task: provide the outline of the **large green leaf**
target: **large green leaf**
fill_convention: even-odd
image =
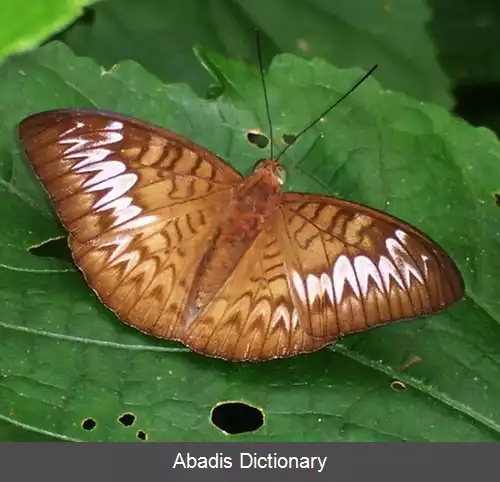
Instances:
[[[233,57],[256,63],[255,28],[261,33],[264,58],[269,59],[276,53],[287,52],[311,58],[317,56],[343,67],[361,66],[367,69],[377,62],[381,67],[375,76],[387,88],[403,91],[420,99],[449,106],[452,102],[447,79],[437,61],[435,48],[426,28],[432,14],[425,0],[407,0],[394,3],[386,2],[339,0],[234,0],[141,0],[108,0],[93,7],[95,15],[92,21],[77,25],[65,34],[64,39],[78,54],[94,57],[99,63],[108,67],[124,59],[133,59],[167,82],[186,81],[202,93],[208,82],[192,54],[193,43],[199,43]]]
[[[165,85],[134,63],[128,61],[103,72],[90,60],[75,57],[62,45],[53,44],[32,54],[10,60],[0,70],[0,328],[0,402],[2,420],[28,430],[76,440],[136,440],[138,429],[147,433],[149,440],[229,440],[209,422],[211,408],[224,400],[243,401],[264,409],[266,424],[256,433],[234,436],[230,440],[500,440],[500,299],[497,286],[500,269],[500,212],[493,195],[500,190],[500,144],[488,130],[471,127],[441,109],[380,88],[373,78],[366,82],[283,156],[290,173],[289,189],[332,193],[384,209],[416,225],[437,240],[459,264],[467,285],[467,297],[445,313],[426,319],[390,326],[344,339],[342,343],[315,354],[261,364],[235,364],[196,355],[177,344],[150,338],[122,325],[107,309],[100,305],[78,271],[65,260],[36,256],[26,249],[63,232],[50,211],[45,196],[17,147],[16,128],[21,119],[34,112],[57,107],[98,107],[135,115],[187,136],[225,158],[243,173],[267,153],[247,141],[247,130],[257,128],[267,131],[260,78],[255,70],[200,49],[200,56],[226,91],[218,101],[201,100],[186,85]],[[277,147],[283,147],[282,134],[296,132],[357,80],[362,72],[339,70],[320,60],[304,61],[290,55],[277,56],[266,76]],[[126,411],[135,414],[135,424],[125,428],[117,419]],[[93,430],[84,430],[80,423],[90,417],[98,423]],[[404,389],[395,391],[393,381],[400,380]],[[420,361],[405,368],[412,359]]]
[[[30,0],[28,7],[25,0],[1,0],[0,5],[0,61],[11,54],[31,49],[75,20],[82,13],[82,7],[95,3],[96,0]]]

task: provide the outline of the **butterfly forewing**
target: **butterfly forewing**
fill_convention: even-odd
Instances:
[[[463,297],[463,284],[461,276],[453,262],[442,249],[422,233],[400,220],[365,206],[330,197],[287,193],[283,195],[282,216],[282,226],[286,233],[282,238],[283,249],[287,254],[287,272],[291,294],[309,333],[319,337],[345,334],[364,330],[380,324],[425,315],[442,309]]]
[[[227,359],[260,361],[314,351],[346,334],[361,331],[385,323],[432,313],[446,307],[463,296],[463,281],[456,267],[444,251],[420,231],[393,217],[361,205],[326,196],[281,192],[276,160],[266,161],[246,179],[215,155],[176,134],[128,117],[100,111],[67,110],[42,113],[30,117],[20,124],[20,138],[36,172],[51,197],[58,214],[69,233],[69,243],[75,262],[103,303],[124,322],[154,336],[181,341],[198,352]]]
[[[52,200],[58,214],[69,233],[69,243],[75,262],[101,300],[125,322],[153,335],[168,338],[179,338],[176,329],[179,313],[183,313],[197,265],[218,223],[221,212],[229,202],[233,186],[241,180],[240,174],[214,155],[194,144],[165,130],[127,117],[96,111],[70,111],[44,112],[26,119],[20,126],[20,137],[26,152]]]

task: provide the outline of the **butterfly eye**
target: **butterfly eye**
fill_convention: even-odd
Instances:
[[[262,159],[255,163],[254,167],[254,171],[257,171],[261,169],[264,165],[266,160],[264,159]]]
[[[283,185],[286,181],[287,176],[287,172],[284,166],[280,165],[278,165],[275,169],[275,175],[281,185]]]

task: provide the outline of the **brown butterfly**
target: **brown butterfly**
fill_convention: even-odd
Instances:
[[[332,197],[302,193],[282,192],[283,168],[275,158],[257,162],[252,174],[245,178],[216,155],[182,137],[148,123],[113,113],[94,110],[58,110],[35,114],[20,123],[20,140],[69,234],[69,244],[75,262],[100,300],[127,324],[156,337],[180,341],[198,353],[230,360],[261,361],[315,351],[347,334],[441,310],[463,296],[463,282],[457,267],[441,248],[421,232],[402,221],[369,207]]]

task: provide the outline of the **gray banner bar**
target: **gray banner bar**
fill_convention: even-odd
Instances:
[[[362,481],[379,482],[417,482],[448,481],[458,482],[476,480],[483,482],[498,481],[498,465],[500,458],[500,445],[493,443],[476,444],[470,443],[399,443],[161,443],[39,443],[0,443],[0,463],[2,480],[62,482],[97,481],[103,480],[124,482],[153,481],[236,481],[241,482],[316,481],[357,482]]]

